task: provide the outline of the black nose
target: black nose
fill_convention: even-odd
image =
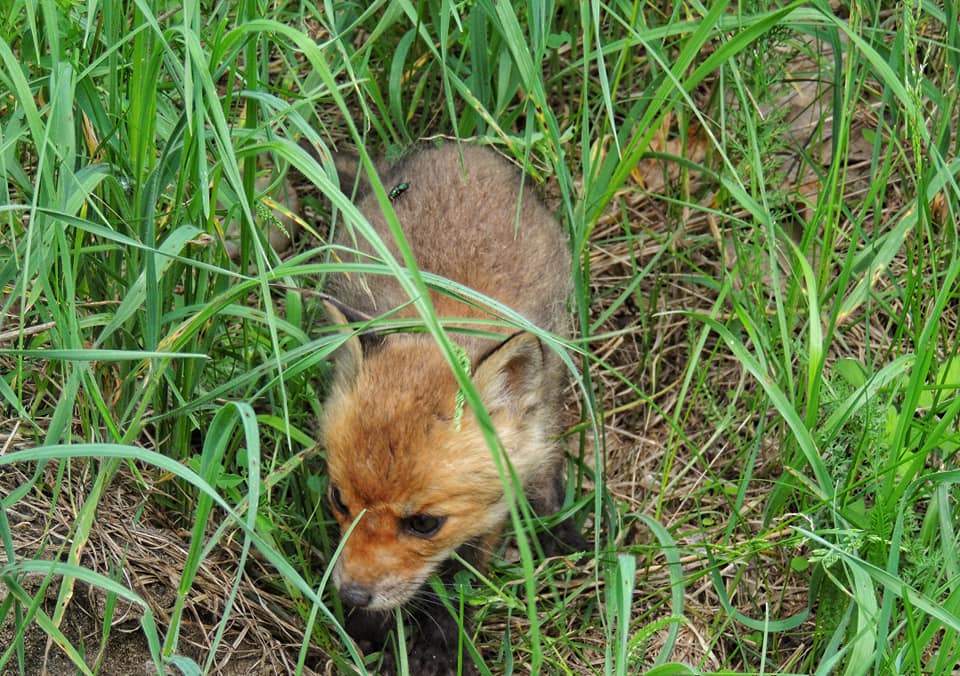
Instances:
[[[362,608],[368,606],[372,599],[372,595],[369,589],[362,585],[354,583],[346,583],[340,587],[339,592],[342,599],[347,603],[356,607]]]

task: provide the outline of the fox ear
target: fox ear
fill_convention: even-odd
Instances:
[[[381,347],[386,337],[373,331],[365,330],[351,336],[335,353],[335,361],[337,372],[337,377],[347,382],[353,380],[358,374],[364,358]],[[334,324],[341,327],[343,331],[348,333],[352,332],[348,325],[368,322],[372,321],[372,317],[341,302],[331,296],[325,296],[323,302],[327,312]]]
[[[522,414],[537,403],[544,380],[544,356],[542,343],[534,334],[527,332],[518,332],[502,342],[481,358],[474,372],[473,380],[480,396],[489,411],[509,407]]]
[[[369,189],[369,185],[362,175],[360,158],[357,154],[348,152],[332,152],[324,146],[315,146],[308,138],[304,137],[299,140],[300,147],[307,151],[317,162],[322,162],[326,155],[331,156],[338,178],[341,191],[346,195],[357,199]]]
[[[337,152],[332,154],[335,168],[337,172],[341,191],[346,195],[358,200],[369,189],[369,185],[362,174],[362,168],[360,159],[358,155],[344,152]]]

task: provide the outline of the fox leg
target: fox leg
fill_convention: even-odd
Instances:
[[[417,627],[409,653],[410,673],[428,676],[455,676],[458,672],[458,655],[460,643],[459,639],[461,630],[469,633],[472,613],[469,606],[462,608],[462,619],[453,615],[436,596],[427,584],[422,592],[422,598],[413,602],[414,608],[411,618]],[[484,571],[500,533],[500,528],[464,544],[457,551],[460,558],[473,569]],[[450,559],[440,568],[439,577],[444,589],[452,592],[455,588],[457,574],[467,568],[458,560]],[[464,648],[462,674],[475,674],[472,660]],[[458,598],[450,593],[449,600],[455,611],[460,609]]]
[[[404,608],[405,625],[409,627],[412,638],[408,653],[409,673],[424,676],[455,676],[458,672],[458,652],[461,620],[453,615],[436,595],[428,582]],[[396,628],[394,611],[369,611],[354,608],[347,617],[346,629],[364,653],[380,650],[386,650],[380,672],[385,675],[396,674],[398,661],[388,644],[389,634]],[[456,552],[473,569],[484,571],[499,534],[499,530],[462,545]],[[458,560],[450,559],[441,568],[438,575],[445,590],[454,590],[456,574],[466,568]],[[465,653],[462,674],[475,674],[471,658]],[[470,614],[468,606],[463,613],[462,625],[467,632],[470,625]],[[458,599],[452,594],[449,602],[458,610]]]
[[[544,517],[557,513],[563,506],[564,487],[562,459],[558,452],[558,457],[547,477],[529,491],[529,501],[537,516]],[[549,557],[589,550],[588,544],[571,518],[567,518],[546,530],[539,532],[538,539],[545,556]]]
[[[409,673],[425,676],[455,676],[457,672],[457,653],[459,629],[458,621],[443,607],[437,608],[438,600],[425,601],[426,595],[434,593],[428,590],[414,598],[405,612],[405,624],[413,636],[408,653]],[[389,637],[396,627],[394,611],[367,611],[354,608],[347,620],[347,630],[364,653],[382,650],[383,655],[379,673],[383,676],[394,676],[399,673],[399,659],[395,654]],[[465,657],[463,674],[473,674],[470,658]]]

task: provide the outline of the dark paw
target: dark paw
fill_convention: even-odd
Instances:
[[[416,644],[412,647],[409,657],[409,671],[411,675],[436,676],[455,676],[459,673],[466,675],[476,674],[469,662],[469,658],[465,660],[462,671],[458,673],[458,663],[456,651],[447,652],[434,645],[426,644]]]
[[[540,544],[546,557],[550,557],[589,551],[591,548],[586,541],[571,519],[567,519],[539,535]]]
[[[406,660],[407,672],[411,676],[457,676],[461,673],[465,676],[473,676],[477,673],[467,658],[462,669],[458,673],[457,658],[456,654],[446,654],[437,650],[432,646],[417,647],[415,644]],[[371,672],[383,676],[397,676],[401,673],[400,668],[401,660],[390,650],[385,650],[382,654],[378,665],[370,665]]]
[[[352,609],[347,616],[346,625],[347,632],[357,643],[365,653],[378,650],[384,645],[390,632],[393,628],[393,615],[388,612],[373,612],[360,609]]]
[[[378,666],[372,666],[368,667],[371,674],[377,674],[380,676],[395,676],[399,673],[394,655],[391,651],[384,651],[381,656],[380,661]]]

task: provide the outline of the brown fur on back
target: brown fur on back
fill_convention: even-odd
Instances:
[[[404,182],[409,185],[391,203],[421,270],[439,275],[469,287],[503,303],[541,327],[563,336],[568,332],[565,306],[570,290],[570,259],[562,230],[518,171],[492,150],[480,147],[450,145],[419,151],[379,174],[386,191]],[[368,275],[362,284],[341,275],[330,280],[333,295],[346,304],[374,316],[406,303],[410,299],[393,278],[385,275]],[[357,205],[388,245],[395,256],[399,256],[377,198],[368,190]],[[482,313],[440,294],[431,294],[438,316],[479,318]],[[339,232],[337,242],[351,248],[354,244],[347,232]],[[372,253],[366,242],[358,242],[360,251]],[[415,310],[407,307],[401,316],[416,316]],[[517,205],[522,192],[523,199],[519,211]]]

